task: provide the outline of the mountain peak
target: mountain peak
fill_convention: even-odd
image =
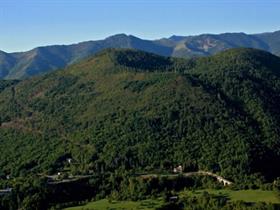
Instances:
[[[143,51],[133,49],[129,49],[125,48],[121,49],[109,48],[111,49],[105,49],[90,58],[91,65],[103,65],[101,69],[109,69],[109,65],[111,69],[116,69],[112,72],[114,72],[120,67],[122,70],[123,68],[132,70],[135,69],[140,69],[144,71],[148,71],[165,70],[167,66],[172,65],[172,61],[169,57],[165,57]],[[110,71],[104,70],[108,73]]]
[[[179,42],[177,41],[181,41],[187,37],[185,36],[183,36],[173,35],[168,38],[168,39],[172,41]]]
[[[108,37],[104,40],[113,39],[119,39],[128,38],[129,36],[128,35],[124,33],[119,33],[121,34],[116,34]]]

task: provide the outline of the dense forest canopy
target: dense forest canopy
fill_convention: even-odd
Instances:
[[[43,76],[21,81],[1,81],[0,89],[0,176],[4,177],[8,175],[15,177],[41,173],[52,174],[64,169],[70,157],[75,163],[71,167],[77,174],[100,173],[121,169],[142,172],[158,169],[169,170],[178,165],[183,165],[186,171],[207,170],[220,174],[236,182],[240,182],[253,174],[270,182],[280,175],[279,163],[280,159],[280,115],[279,111],[280,97],[280,58],[264,51],[249,49],[232,49],[210,57],[186,59],[163,57],[135,50],[120,50],[110,49],[101,52],[94,56],[61,70]]]

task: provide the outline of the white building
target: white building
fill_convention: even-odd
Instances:
[[[175,173],[182,173],[183,172],[183,168],[180,164],[179,166],[174,168],[173,171]]]

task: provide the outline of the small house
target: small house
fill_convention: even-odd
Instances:
[[[72,162],[72,158],[67,158],[68,165],[69,164],[73,163]]]
[[[173,196],[169,197],[169,202],[175,203],[176,202],[180,199],[179,198],[178,196]]]
[[[8,194],[12,192],[12,188],[6,188],[8,189],[4,189],[0,190],[0,195],[3,195]]]
[[[179,166],[174,168],[173,171],[175,173],[182,173],[183,172],[183,168],[180,164]]]

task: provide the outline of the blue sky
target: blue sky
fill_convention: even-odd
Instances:
[[[124,33],[136,35],[142,38],[151,39],[164,37],[168,37],[174,34],[179,35],[191,35],[203,33],[242,32],[252,33],[270,31],[280,30],[280,0],[0,0],[0,50],[8,52],[23,51],[31,49],[37,46],[41,46],[55,44],[67,44],[90,40],[102,39],[108,36],[118,33]]]

